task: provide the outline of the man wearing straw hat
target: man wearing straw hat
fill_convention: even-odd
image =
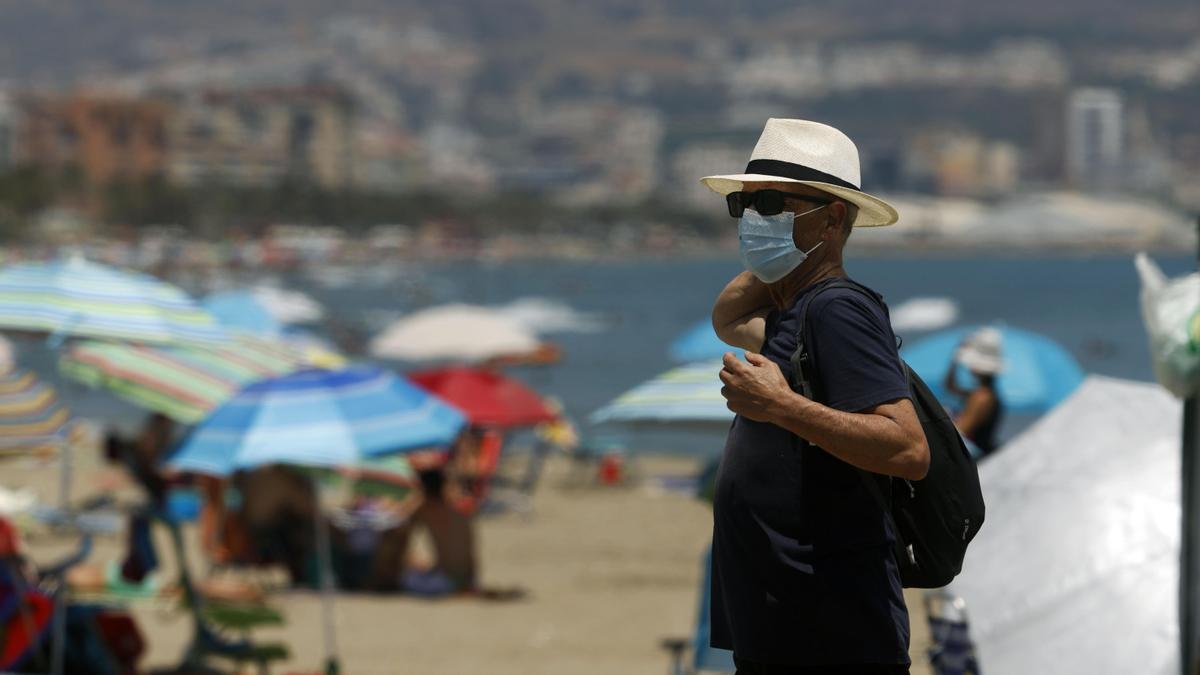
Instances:
[[[805,120],[771,119],[766,125],[744,174],[705,177],[703,183],[726,198],[730,216],[737,218],[741,256],[746,271],[735,277],[718,296],[713,312],[714,329],[725,342],[745,350],[745,361],[727,352],[720,375],[729,408],[737,414],[728,436],[715,491],[712,608],[712,646],[733,650],[739,674],[814,673],[908,673],[909,623],[891,545],[895,536],[881,504],[865,483],[877,474],[920,480],[928,470],[929,450],[913,406],[882,299],[848,288],[821,289],[835,279],[846,278],[842,252],[853,228],[891,225],[899,218],[893,206],[861,190],[857,147],[845,134],[829,126]],[[793,392],[787,378],[805,306],[804,340],[814,363],[815,401]]]

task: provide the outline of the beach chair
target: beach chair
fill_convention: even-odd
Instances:
[[[932,643],[928,653],[931,666],[936,675],[980,675],[980,670],[974,644],[970,638],[965,601],[943,588],[926,592],[924,599]]]
[[[280,625],[284,622],[282,614],[269,607],[253,603],[216,602],[204,599],[196,589],[188,567],[181,528],[178,522],[160,513],[151,512],[140,518],[135,518],[130,526],[138,529],[133,538],[150,542],[150,523],[154,521],[162,524],[168,529],[179,570],[178,584],[182,592],[182,601],[193,622],[193,635],[179,668],[180,672],[212,672],[208,665],[213,658],[232,662],[239,669],[248,664],[254,664],[260,673],[267,674],[272,664],[290,658],[290,650],[282,643],[253,641],[248,635],[251,630],[260,626]]]
[[[90,672],[99,675],[124,675],[134,673],[145,644],[131,616],[121,608],[103,604],[78,602],[69,596],[65,581],[67,571],[85,560],[92,549],[92,533],[84,529],[78,549],[60,562],[39,568],[37,581],[32,583],[27,579],[22,560],[15,550],[0,558],[0,670],[7,672],[12,668],[54,673]]]
[[[669,672],[673,675],[692,675],[698,673],[734,673],[736,669],[734,665],[732,652],[710,647],[710,603],[712,564],[711,545],[706,551],[702,560],[703,573],[698,594],[699,599],[696,628],[692,639],[670,638],[662,640],[662,646],[671,653],[671,663]],[[685,664],[684,653],[690,648],[691,654],[690,668]]]

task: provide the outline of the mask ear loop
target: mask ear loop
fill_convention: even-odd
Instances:
[[[826,207],[829,204],[824,204],[807,211],[793,216],[793,223],[798,218],[810,214]],[[822,244],[823,239],[807,251],[803,251],[806,258]]]

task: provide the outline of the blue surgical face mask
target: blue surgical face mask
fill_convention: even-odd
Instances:
[[[824,207],[823,205],[799,214],[784,212],[770,216],[763,216],[751,209],[746,209],[739,221],[739,237],[740,255],[745,268],[765,283],[773,283],[785,277],[807,259],[808,255],[824,242],[819,242],[807,252],[796,248],[793,236],[793,226],[795,218],[812,213]]]

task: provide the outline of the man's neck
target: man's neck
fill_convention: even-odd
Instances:
[[[790,307],[801,292],[814,285],[831,278],[842,278],[847,276],[844,268],[840,260],[824,260],[818,262],[810,269],[804,269],[803,265],[795,270],[771,291],[772,297],[782,310]]]

